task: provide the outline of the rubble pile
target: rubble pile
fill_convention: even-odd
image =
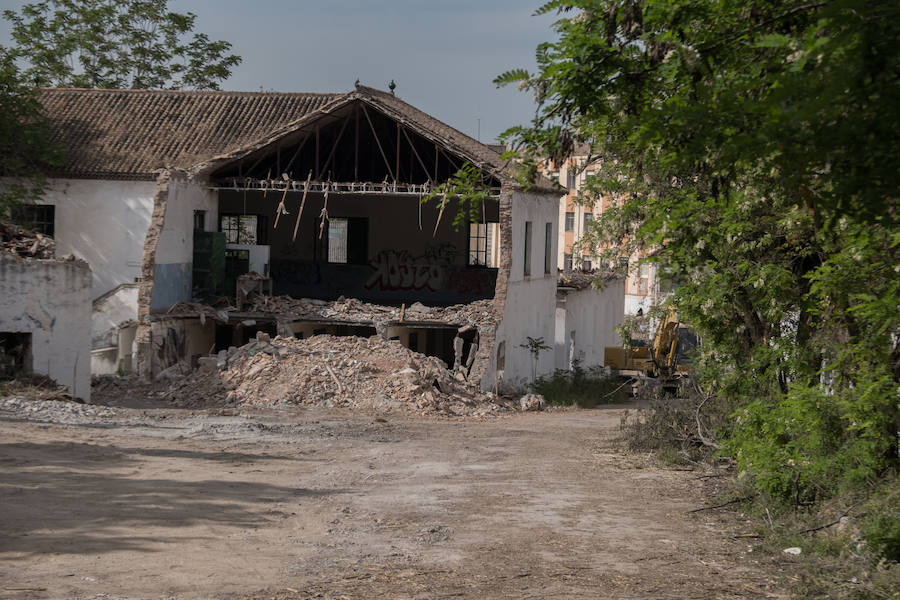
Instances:
[[[446,368],[441,360],[411,351],[399,343],[374,336],[369,338],[321,335],[303,339],[277,337],[273,339],[260,332],[257,339],[241,347],[221,351],[218,356],[203,358],[199,369],[187,376],[174,380],[163,396],[170,402],[182,407],[269,405],[313,405],[384,410],[406,410],[423,414],[480,415],[504,410],[504,405]]]
[[[331,301],[304,298],[296,299],[286,296],[277,296],[253,295],[251,312],[278,314],[286,319],[299,320],[307,319],[342,320],[362,322],[377,321],[412,322],[422,321],[451,323],[461,325],[475,325],[479,330],[494,329],[497,324],[492,300],[484,300],[444,307],[429,307],[417,302],[407,307],[398,307],[367,303],[353,298],[341,298]]]
[[[29,230],[8,221],[0,220],[0,249],[17,254],[22,257],[45,259],[53,259],[55,252],[55,243],[53,238]]]

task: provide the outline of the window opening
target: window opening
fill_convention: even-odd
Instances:
[[[494,268],[498,267],[498,255],[496,245],[497,234],[499,223],[469,223],[469,249],[468,264],[471,266],[484,266]]]
[[[574,190],[576,187],[576,173],[573,166],[568,168],[567,173],[567,188],[570,190]]]
[[[564,271],[571,271],[573,267],[573,255],[567,252],[564,256]]]
[[[524,276],[531,276],[531,251],[532,229],[532,221],[526,221],[525,224],[524,257]]]
[[[30,373],[32,367],[31,346],[31,333],[9,332],[0,332],[0,381],[15,378],[21,375]]]
[[[207,211],[203,210],[195,210],[193,213],[193,229],[196,231],[205,231],[206,215]]]
[[[326,232],[322,240],[315,239],[317,245],[316,252],[317,260],[326,259],[328,263],[364,265],[368,263],[368,218],[362,217],[331,217],[326,222]]]
[[[257,245],[263,245],[267,244],[267,217],[259,215],[220,215],[220,230],[226,234],[226,242],[234,244]]]
[[[574,232],[575,213],[573,212],[565,212],[565,232]]]
[[[328,263],[347,263],[347,246],[348,224],[346,218],[330,218],[328,225]]]
[[[552,231],[552,223],[548,221],[545,225],[545,237],[544,260],[544,274],[550,274],[551,272]]]
[[[583,216],[583,232],[587,232],[589,225],[593,220],[593,214],[590,212],[585,212]]]
[[[25,204],[20,206],[16,212],[17,220],[22,226],[35,232],[52,237],[55,232],[55,205],[35,205]]]

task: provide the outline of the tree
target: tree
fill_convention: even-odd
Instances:
[[[534,122],[505,133],[524,153],[565,160],[576,143],[587,143],[602,166],[586,187],[586,199],[605,193],[619,204],[595,219],[590,239],[609,260],[642,250],[678,283],[671,302],[704,340],[696,377],[721,402],[737,408],[732,429],[720,432],[740,466],[768,493],[796,501],[816,500],[900,468],[898,453],[900,357],[900,235],[897,228],[900,137],[900,4],[887,0],[856,0],[723,2],[716,0],[563,0],[547,2],[538,13],[558,11],[557,39],[537,48],[538,73],[512,70],[496,78],[497,85],[515,83],[534,94],[539,106]]]
[[[0,176],[4,184],[0,187],[0,217],[11,215],[21,202],[34,201],[42,195],[44,187],[43,170],[61,165],[62,153],[53,142],[50,128],[43,114],[41,106],[32,88],[25,83],[10,53],[0,45]]]
[[[24,5],[20,12],[5,10],[3,15],[12,25],[12,37],[17,45],[13,55],[29,65],[24,74],[37,86],[111,88],[169,88],[218,89],[218,83],[229,76],[232,68],[241,63],[241,57],[229,53],[232,44],[224,41],[211,41],[205,33],[192,33],[197,17],[192,13],[181,14],[167,11],[167,0],[44,0]]]

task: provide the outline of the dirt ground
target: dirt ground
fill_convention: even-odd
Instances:
[[[625,407],[520,414],[482,419],[428,419],[402,415],[377,416],[337,409],[299,408],[291,410],[189,410],[103,407],[0,399],[0,598],[233,598],[426,598],[723,599],[784,598],[771,578],[772,566],[741,533],[741,520],[718,511],[686,512],[710,501],[702,489],[709,473],[668,469],[640,456],[623,454],[613,442]]]

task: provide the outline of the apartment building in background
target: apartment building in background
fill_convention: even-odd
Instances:
[[[550,161],[545,161],[542,171],[550,180],[558,183],[563,189],[559,204],[558,266],[561,270],[591,272],[602,268],[598,258],[582,242],[594,219],[611,206],[614,200],[608,196],[600,195],[591,203],[578,203],[576,199],[587,178],[596,173],[598,162],[588,163],[589,157],[588,147],[576,148],[574,155],[561,164],[554,164]],[[660,301],[662,291],[658,282],[656,264],[640,263],[637,255],[629,258],[629,269],[625,284],[625,315],[645,314],[649,308]]]

